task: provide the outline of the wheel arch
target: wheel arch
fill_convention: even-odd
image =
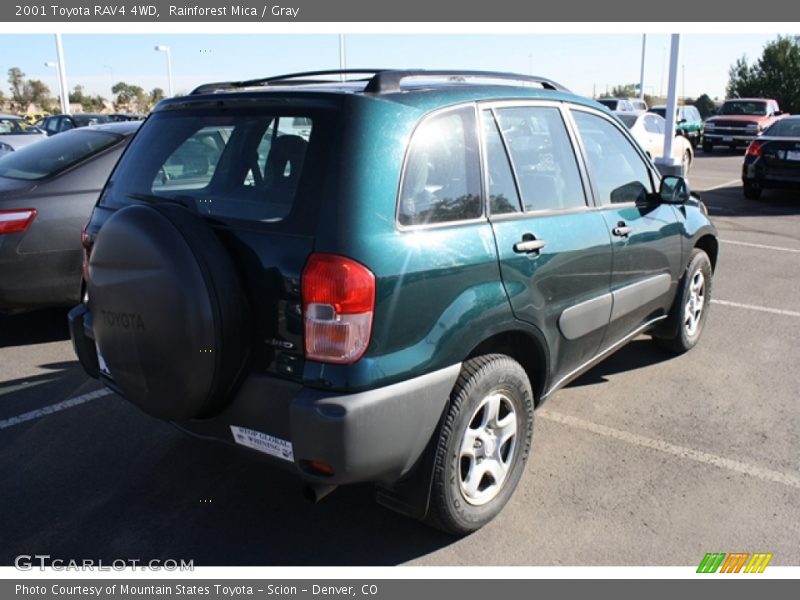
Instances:
[[[700,237],[695,244],[694,247],[703,250],[708,255],[711,262],[712,270],[715,270],[718,257],[719,243],[716,237],[710,234],[705,234]]]
[[[528,376],[534,396],[534,401],[537,406],[547,386],[549,377],[549,354],[546,343],[539,332],[525,329],[510,329],[493,334],[479,343],[468,353],[465,360],[481,355],[495,353],[507,355],[519,363],[525,371]]]

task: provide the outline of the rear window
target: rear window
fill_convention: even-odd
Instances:
[[[750,101],[726,101],[723,105],[719,113],[721,115],[747,115],[762,116],[767,114],[767,107],[766,102]]]
[[[784,119],[776,122],[765,130],[763,134],[765,136],[770,136],[800,138],[800,119]]]
[[[18,119],[0,118],[0,135],[10,135],[33,134],[40,133],[38,129],[32,126],[23,119]]]
[[[291,212],[308,172],[307,158],[313,154],[315,134],[322,118],[313,114],[270,114],[266,112],[182,111],[156,113],[140,131],[112,175],[101,199],[103,205],[118,207],[137,201],[151,202],[176,201],[201,214],[219,217],[265,222],[280,222]]]
[[[93,155],[115,144],[122,137],[114,133],[85,130],[78,130],[42,140],[3,156],[0,160],[0,176],[24,180],[38,180],[47,178],[67,169]]]
[[[637,115],[633,115],[617,114],[618,118],[622,121],[624,125],[630,129],[634,126],[637,120]]]

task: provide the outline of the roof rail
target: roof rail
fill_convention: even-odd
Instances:
[[[339,75],[343,81],[367,82],[363,92],[376,94],[397,92],[401,90],[402,80],[413,78],[428,78],[432,79],[453,78],[460,78],[465,81],[469,79],[498,80],[537,84],[547,89],[568,92],[567,88],[547,78],[503,72],[460,70],[427,70],[357,69],[342,69],[338,70],[329,70],[301,72],[248,80],[204,84],[192,90],[191,95],[211,93],[249,87],[280,85],[306,85],[324,83],[335,83],[335,81],[324,77]],[[367,76],[353,79],[343,79],[348,75],[362,75]]]
[[[337,70],[328,70],[301,72],[248,80],[211,83],[202,85],[192,90],[191,95],[203,94],[249,87],[277,85],[306,85],[322,83],[335,83],[335,80],[319,78],[334,75],[346,76],[359,74],[367,77],[344,80],[348,81],[369,81],[372,76],[383,71],[382,69],[341,69]]]
[[[503,72],[460,70],[385,70],[377,72],[367,85],[364,91],[368,93],[387,93],[400,91],[402,80],[412,78],[453,78],[514,81],[521,83],[533,83],[538,84],[547,89],[568,92],[570,91],[564,86],[544,77],[532,76]]]

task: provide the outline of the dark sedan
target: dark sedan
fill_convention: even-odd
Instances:
[[[123,122],[73,130],[41,141],[0,158],[0,310],[5,311],[74,304],[80,300],[82,253],[80,235],[103,186],[123,150],[139,126],[140,122]]]
[[[800,115],[787,117],[774,123],[750,144],[745,155],[742,171],[743,191],[746,198],[756,200],[760,197],[763,190],[770,188],[791,188],[800,189]]]

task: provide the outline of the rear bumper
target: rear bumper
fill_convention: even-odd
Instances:
[[[221,441],[248,449],[283,467],[293,468],[303,480],[313,483],[336,484],[395,481],[410,471],[422,454],[437,427],[461,368],[460,363],[393,385],[356,393],[345,393],[309,388],[298,383],[264,375],[250,375],[243,382],[227,407],[215,417],[177,422],[179,428],[196,436]],[[78,305],[69,314],[70,332],[76,354],[87,373],[102,380],[114,391],[120,392],[109,378],[100,371],[91,326],[91,316],[86,306]],[[329,465],[331,473],[326,475],[312,465],[316,464]]]
[[[787,189],[800,189],[800,168],[795,172],[787,172],[787,169],[771,170],[760,163],[756,163],[743,165],[742,172],[742,179],[743,183],[756,183],[764,188]]]

